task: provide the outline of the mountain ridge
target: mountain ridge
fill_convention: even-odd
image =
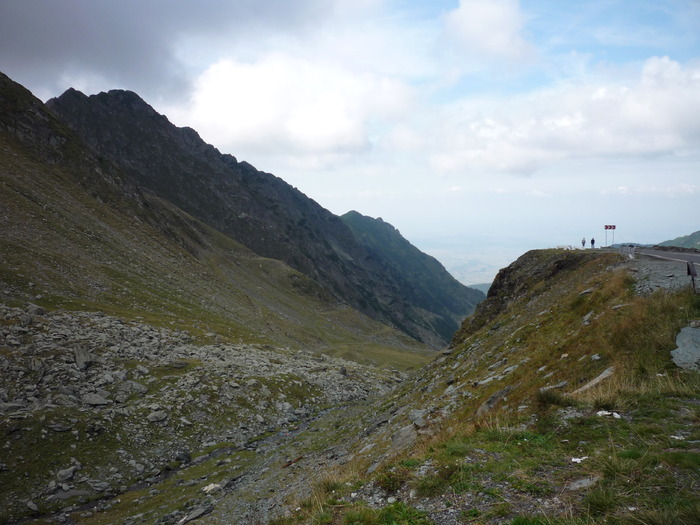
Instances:
[[[337,217],[276,176],[261,171],[205,143],[194,130],[174,126],[133,92],[118,90],[87,96],[75,90],[68,90],[62,96],[47,101],[46,106],[97,152],[120,167],[132,183],[161,197],[263,256],[281,260],[328,288],[331,294],[367,315],[392,325],[438,349],[450,339],[445,330],[437,331],[433,325],[434,313],[406,297],[395,275],[388,271],[386,263],[359,243],[349,228]],[[469,311],[462,309],[452,315],[467,315]]]
[[[659,246],[672,247],[690,248],[698,250],[700,249],[700,231],[696,231],[696,232],[659,243]]]
[[[38,302],[47,308],[96,309],[115,314],[144,317],[161,324],[177,323],[201,333],[212,332],[223,338],[318,348],[337,342],[334,351],[347,352],[362,360],[384,346],[398,365],[402,349],[409,349],[406,357],[423,351],[421,345],[343,305],[316,282],[279,261],[259,256],[164,200],[134,185],[109,159],[100,158],[26,90],[6,77],[0,77],[0,135],[2,150],[0,197],[4,210],[0,240],[0,297],[13,303]]]

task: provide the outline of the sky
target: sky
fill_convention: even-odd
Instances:
[[[89,95],[116,88],[134,91],[177,126],[192,126],[208,143],[288,182],[338,216],[350,210],[388,221],[421,250],[434,256],[464,284],[489,283],[498,271],[529,249],[574,245],[595,236],[597,246],[619,242],[655,243],[700,231],[700,0],[199,0],[1,0],[0,5],[0,70],[45,101],[72,87]]]

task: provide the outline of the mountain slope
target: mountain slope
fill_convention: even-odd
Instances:
[[[335,345],[331,351],[355,355],[359,360],[368,358],[375,352],[401,359],[402,349],[419,350],[422,346],[338,302],[314,281],[276,260],[264,258],[152,194],[141,192],[115,165],[96,156],[24,88],[2,75],[0,79],[0,119],[2,230],[0,237],[0,298],[12,303],[35,302],[51,308],[100,310],[133,318],[139,316],[161,324],[174,324],[201,334],[210,333],[232,341],[261,342],[319,349]],[[364,357],[356,350],[362,348],[368,350]]]
[[[100,154],[120,166],[132,182],[150,191],[265,257],[282,260],[328,289],[332,295],[373,318],[391,324],[418,339],[435,347],[443,346],[448,338],[444,330],[438,333],[422,319],[422,310],[407,297],[393,274],[386,271],[386,264],[358,243],[349,228],[338,218],[277,177],[257,170],[247,162],[240,162],[230,155],[224,155],[200,139],[196,132],[188,128],[177,128],[132,92],[116,90],[88,97],[74,90],[69,90],[62,95],[47,102],[47,106]]]
[[[696,232],[670,240],[658,244],[661,246],[678,247],[700,249],[700,231],[696,231]]]
[[[436,259],[422,252],[401,236],[400,232],[391,225],[382,220],[364,216],[355,211],[351,211],[340,217],[351,229],[358,240],[381,260],[386,262],[388,270],[392,272],[412,304],[434,314],[429,322],[433,324],[435,331],[445,338],[450,338],[465,318],[472,314],[477,304],[485,298],[483,293],[465,286],[452,277]]]

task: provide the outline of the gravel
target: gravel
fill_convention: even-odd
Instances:
[[[647,295],[661,289],[666,289],[674,291],[692,286],[691,280],[687,273],[687,266],[685,262],[671,261],[645,256],[640,257],[629,261],[630,270],[633,274],[636,280],[636,292],[641,295]]]

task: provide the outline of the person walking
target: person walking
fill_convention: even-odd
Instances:
[[[593,238],[592,237],[590,242],[591,244],[591,249],[594,249],[595,247],[595,239]]]
[[[586,240],[585,237],[584,237],[581,242],[583,250],[584,249],[585,249]]]

